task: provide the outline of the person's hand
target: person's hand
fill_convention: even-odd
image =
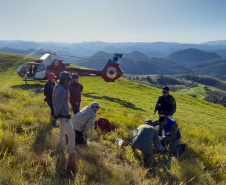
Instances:
[[[76,102],[75,105],[79,105],[79,102]]]
[[[93,135],[94,131],[94,123],[91,128],[91,132]]]
[[[53,121],[57,121],[57,117],[56,116],[52,116],[51,118]]]
[[[154,116],[156,112],[153,112],[153,114]]]

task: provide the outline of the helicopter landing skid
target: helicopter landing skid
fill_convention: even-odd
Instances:
[[[29,79],[26,78],[22,81],[25,81],[26,85],[28,85],[27,81],[35,81],[35,79]],[[41,80],[40,82],[46,82],[42,80]]]

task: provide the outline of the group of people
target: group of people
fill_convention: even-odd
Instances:
[[[45,100],[48,104],[51,110],[51,116],[53,121],[53,125],[57,126],[56,120],[59,119],[59,127],[60,133],[59,139],[61,148],[65,149],[68,144],[69,155],[69,159],[74,157],[75,152],[74,148],[75,144],[87,145],[86,136],[87,131],[92,128],[94,121],[96,117],[96,113],[101,106],[97,102],[93,102],[90,106],[84,107],[80,112],[81,97],[81,93],[83,90],[83,86],[79,82],[79,76],[76,74],[71,74],[65,71],[60,73],[58,83],[54,82],[56,77],[54,73],[48,73],[48,80],[44,87]],[[141,151],[144,157],[144,165],[149,166],[153,160],[153,152],[159,152],[165,150],[171,155],[175,155],[178,151],[181,135],[177,123],[171,118],[176,111],[176,105],[175,98],[169,94],[169,87],[163,87],[162,91],[163,95],[158,98],[153,114],[155,114],[158,110],[159,119],[155,121],[147,120],[135,130],[132,133],[132,140],[133,146]],[[69,100],[73,110],[75,116],[71,117],[70,115]]]
[[[55,79],[56,77],[54,73],[48,73],[48,80],[44,87],[44,95],[46,96],[45,100],[48,104],[51,110],[51,117],[55,126],[57,126],[56,121],[59,120],[59,131],[60,129],[59,137],[59,141],[61,149],[65,150],[67,146],[69,151],[69,156],[68,163],[70,166],[73,162],[75,153],[75,144],[80,144],[87,145],[86,137],[86,133],[93,125],[96,115],[96,113],[101,106],[97,102],[93,102],[90,106],[84,107],[80,112],[81,95],[82,89],[83,91],[83,87],[78,81],[79,77],[76,73],[71,76],[71,74],[65,71],[64,71],[60,73],[58,82],[56,84]],[[70,99],[70,103],[73,109],[74,115],[75,116],[71,117],[70,112],[69,101]]]
[[[132,132],[132,138],[133,146],[141,151],[143,155],[144,165],[149,167],[153,161],[153,152],[160,152],[164,150],[170,155],[175,155],[182,150],[180,144],[181,134],[176,121],[171,118],[176,111],[176,105],[175,98],[169,94],[169,87],[163,87],[162,92],[163,94],[159,97],[157,102],[153,114],[155,114],[158,110],[159,119],[152,122],[151,120],[146,120],[144,124],[140,125],[137,129]],[[164,130],[164,135],[163,133]]]

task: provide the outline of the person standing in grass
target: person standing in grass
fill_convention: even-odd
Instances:
[[[160,141],[158,136],[158,132],[152,125],[151,127],[152,121],[150,120],[146,120],[144,124],[140,125],[137,129],[132,132],[132,140],[133,146],[141,151],[143,155],[144,166],[148,167],[152,165],[153,159],[153,147],[154,145],[154,150],[157,152],[163,149],[163,148],[160,143]]]
[[[176,111],[176,103],[175,98],[171,95],[169,93],[169,87],[165,86],[164,88],[163,86],[162,93],[164,93],[160,96],[159,97],[157,102],[156,103],[155,109],[153,113],[155,116],[155,114],[157,110],[159,115],[163,115],[168,117],[172,117],[173,115]]]
[[[53,104],[52,100],[53,90],[54,89],[56,85],[55,80],[56,77],[54,73],[50,72],[48,75],[48,79],[44,86],[44,95],[47,97],[43,100],[46,101],[49,107],[50,107],[51,113],[51,117],[54,116]],[[57,123],[56,121],[52,121],[53,126],[57,127]]]
[[[90,107],[87,106],[82,109],[82,110],[72,117],[72,122],[74,129],[76,137],[75,141],[77,145],[78,144],[87,145],[87,142],[85,137],[88,130],[92,128],[94,125],[94,119],[95,121],[97,111],[102,107],[97,102],[93,102]]]
[[[78,82],[79,80],[79,76],[76,74],[72,74],[72,83],[71,83],[69,88],[70,96],[70,103],[73,109],[74,115],[80,111],[81,95],[82,90],[83,92],[83,85],[82,85]]]
[[[66,142],[65,135],[67,135],[68,139],[68,148],[69,152],[68,167],[69,170],[74,170],[75,166],[75,152],[74,148],[75,142],[75,134],[73,128],[73,126],[71,120],[69,104],[69,85],[71,80],[71,76],[69,72],[64,71],[60,73],[59,77],[60,79],[54,90],[53,95],[53,101],[54,115],[53,119],[55,120],[59,119],[59,127],[60,131],[59,136],[59,141],[61,149],[64,150],[66,149]]]
[[[155,109],[153,113],[155,116],[155,114],[157,110],[160,117],[162,115],[172,118],[173,115],[176,111],[176,103],[175,98],[171,95],[169,93],[169,87],[165,86],[164,88],[163,86],[162,93],[164,93],[160,96],[159,97],[157,102],[156,103]],[[162,136],[162,127],[163,126],[159,125],[159,136]]]

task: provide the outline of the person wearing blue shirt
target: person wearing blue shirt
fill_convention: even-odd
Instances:
[[[69,104],[69,90],[68,90],[71,78],[71,77],[70,73],[64,71],[60,73],[59,77],[60,79],[53,92],[53,103],[54,113],[53,120],[55,120],[59,119],[59,129],[60,131],[59,136],[59,140],[60,146],[62,150],[65,150],[67,146],[65,135],[67,135],[68,139],[68,148],[69,152],[68,165],[67,167],[69,171],[74,171],[75,169],[75,149],[74,151],[75,143],[75,135],[73,127],[71,120]]]
[[[159,120],[153,122],[152,125],[153,126],[157,128],[159,125],[163,128],[164,134],[162,138],[162,141],[167,144],[167,152],[171,155],[176,155],[177,151],[179,147],[178,147],[180,143],[181,135],[180,131],[176,122],[176,121],[171,118],[165,116],[161,116],[160,115]]]

